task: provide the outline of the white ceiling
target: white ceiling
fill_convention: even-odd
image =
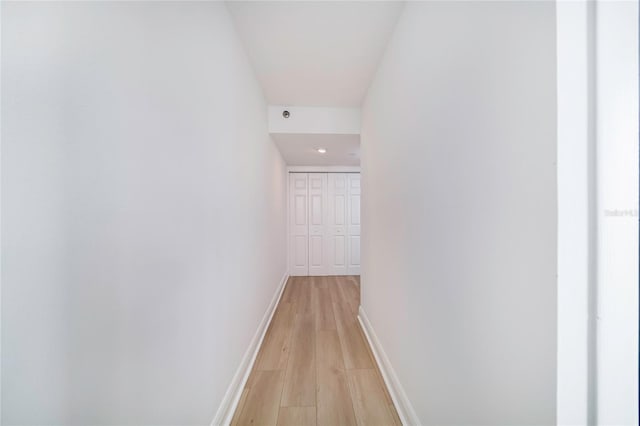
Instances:
[[[293,166],[360,166],[360,135],[316,134],[284,134],[280,133],[271,135],[283,156],[287,164]],[[317,153],[317,148],[326,148],[327,152],[324,154]]]
[[[402,8],[403,2],[368,1],[364,2],[330,2],[262,1],[258,2],[230,1],[227,5],[269,103],[279,105],[350,107],[360,106]]]

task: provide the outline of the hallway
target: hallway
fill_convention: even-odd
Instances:
[[[325,276],[321,277],[290,277],[266,335],[231,425],[356,425],[397,425],[401,424],[357,319],[360,296],[359,276]]]
[[[639,425],[639,235],[640,0],[512,1],[59,1],[34,2],[6,0],[0,4],[0,425],[112,426],[357,425],[362,426]]]

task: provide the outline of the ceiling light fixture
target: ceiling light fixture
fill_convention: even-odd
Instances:
[[[317,148],[317,152],[323,154],[327,152],[328,151],[324,148]]]

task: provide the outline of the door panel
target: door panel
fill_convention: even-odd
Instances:
[[[324,196],[323,192],[318,194],[310,194],[311,204],[311,219],[310,223],[314,226],[322,226],[324,221],[323,200]]]
[[[304,195],[295,195],[294,211],[295,223],[293,223],[297,226],[306,226],[307,222],[307,209],[306,194]]]
[[[348,217],[347,231],[348,235],[348,250],[347,248],[348,257],[347,274],[360,275],[360,234],[361,230],[360,219],[360,196],[361,192],[360,185],[360,174],[347,174],[348,188],[348,195],[349,201],[347,205],[348,209],[347,217]]]
[[[346,194],[338,194],[334,195],[334,197],[329,200],[333,200],[333,224],[336,226],[345,226],[346,210]]]
[[[346,267],[346,237],[342,235],[337,235],[333,237],[334,244],[333,249],[333,264],[336,268],[341,267]],[[338,271],[337,275],[342,275],[342,271]]]
[[[328,178],[327,173],[308,173],[309,191],[309,220],[310,224],[309,229],[309,275],[326,275],[328,262],[327,249],[327,180]]]
[[[289,208],[290,228],[289,226],[290,236],[290,275],[295,276],[300,275],[305,276],[309,274],[308,263],[308,248],[309,244],[308,237],[308,176],[304,173],[289,173],[290,187],[290,199]]]
[[[351,194],[350,199],[350,226],[360,226],[360,195]]]
[[[350,267],[354,268],[357,267],[359,268],[360,262],[360,236],[351,236],[350,239]]]
[[[307,236],[295,236],[294,249],[294,262],[295,262],[294,266],[297,268],[302,268],[306,269],[307,265]]]
[[[347,272],[347,250],[346,246],[347,224],[347,175],[343,173],[330,173],[328,176],[328,207],[329,211],[328,218],[328,228],[329,251],[327,273],[331,275],[345,275]]]
[[[317,268],[323,268],[323,243],[324,237],[321,235],[310,235],[310,267]]]

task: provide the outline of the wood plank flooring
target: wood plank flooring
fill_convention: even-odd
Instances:
[[[328,277],[290,277],[259,352],[231,425],[263,425],[328,426],[347,425],[372,426],[401,425],[398,416],[357,319],[357,313],[360,302],[360,285],[358,276],[332,276]]]

